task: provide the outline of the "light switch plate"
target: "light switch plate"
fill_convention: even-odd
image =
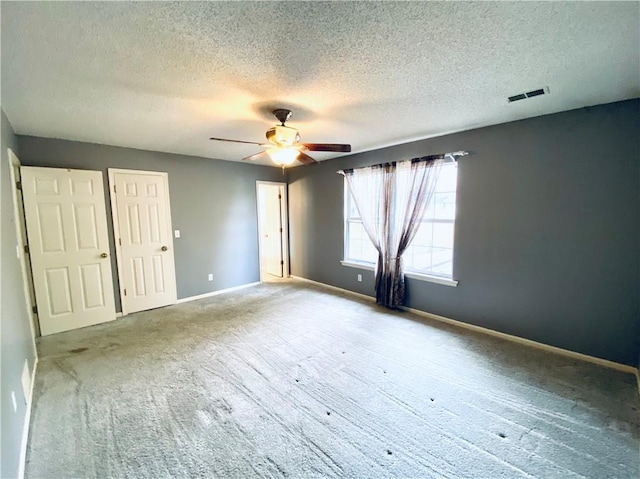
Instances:
[[[180,238],[181,236],[180,230],[175,230],[174,233],[174,237],[176,238]]]

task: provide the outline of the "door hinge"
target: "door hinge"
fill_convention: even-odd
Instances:
[[[16,184],[16,189],[21,191],[22,190],[22,186],[21,181],[17,181]]]
[[[114,193],[118,192],[116,190],[116,185],[113,186]]]
[[[128,290],[124,289],[124,295],[127,296],[127,291]]]
[[[30,254],[29,246],[30,245],[26,244],[24,246],[24,251],[26,254]]]
[[[121,238],[119,238],[118,241],[119,241],[119,245],[122,245]]]
[[[282,234],[283,231],[283,228],[281,227],[280,226],[279,230]]]
[[[284,261],[282,259],[280,262],[281,265],[284,265]]]
[[[281,194],[278,194],[278,199],[282,199],[282,198]]]
[[[32,309],[33,314],[37,314],[38,312],[37,306],[33,306]]]

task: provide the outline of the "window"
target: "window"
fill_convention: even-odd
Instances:
[[[446,278],[452,278],[457,175],[457,162],[452,162],[443,164],[435,191],[422,222],[412,242],[403,255],[405,272],[421,275],[438,276]],[[354,203],[345,183],[345,262],[373,266],[377,263],[378,254],[366,233]]]

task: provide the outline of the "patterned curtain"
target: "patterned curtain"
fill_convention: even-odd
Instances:
[[[444,162],[444,155],[426,157],[395,163],[388,163],[374,166],[342,171],[366,232],[378,252],[375,287],[377,303],[390,308],[399,308],[404,304],[405,288],[402,260],[402,256],[418,230],[434,191],[441,166]]]

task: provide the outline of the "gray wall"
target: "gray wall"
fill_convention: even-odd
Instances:
[[[256,180],[287,182],[281,171],[277,168],[117,147],[70,141],[24,136],[18,136],[22,165],[100,170],[104,172],[105,196],[108,191],[107,168],[117,168],[168,172],[172,222],[173,229],[181,230],[181,238],[174,240],[174,248],[178,299],[259,281],[256,187]],[[106,200],[111,249],[115,253],[109,197]],[[117,310],[121,311],[114,253],[112,259]],[[208,273],[213,273],[213,282],[208,281]]]
[[[454,278],[460,281],[457,288],[408,279],[408,306],[421,310],[563,348],[638,367],[640,326],[640,111],[640,101],[632,100],[503,124],[344,157],[309,167],[298,167],[289,171],[291,256],[292,274],[373,296],[373,273],[340,266],[343,253],[343,178],[335,170],[458,150],[470,150],[476,154],[459,160],[457,212],[454,260]],[[363,273],[363,283],[356,282],[356,274]]]
[[[16,254],[17,243],[10,180],[10,171],[7,148],[11,148],[18,157],[16,137],[4,112],[0,111],[1,120],[0,157],[0,208],[1,212],[0,223],[0,269],[1,387],[1,446],[0,455],[1,463],[0,474],[2,478],[18,477],[20,449],[24,425],[28,413],[22,388],[21,379],[24,362],[28,362],[29,372],[33,370],[36,354],[31,336],[30,315],[27,311],[22,279],[21,266]],[[11,391],[15,391],[18,407],[14,413],[11,397]]]

